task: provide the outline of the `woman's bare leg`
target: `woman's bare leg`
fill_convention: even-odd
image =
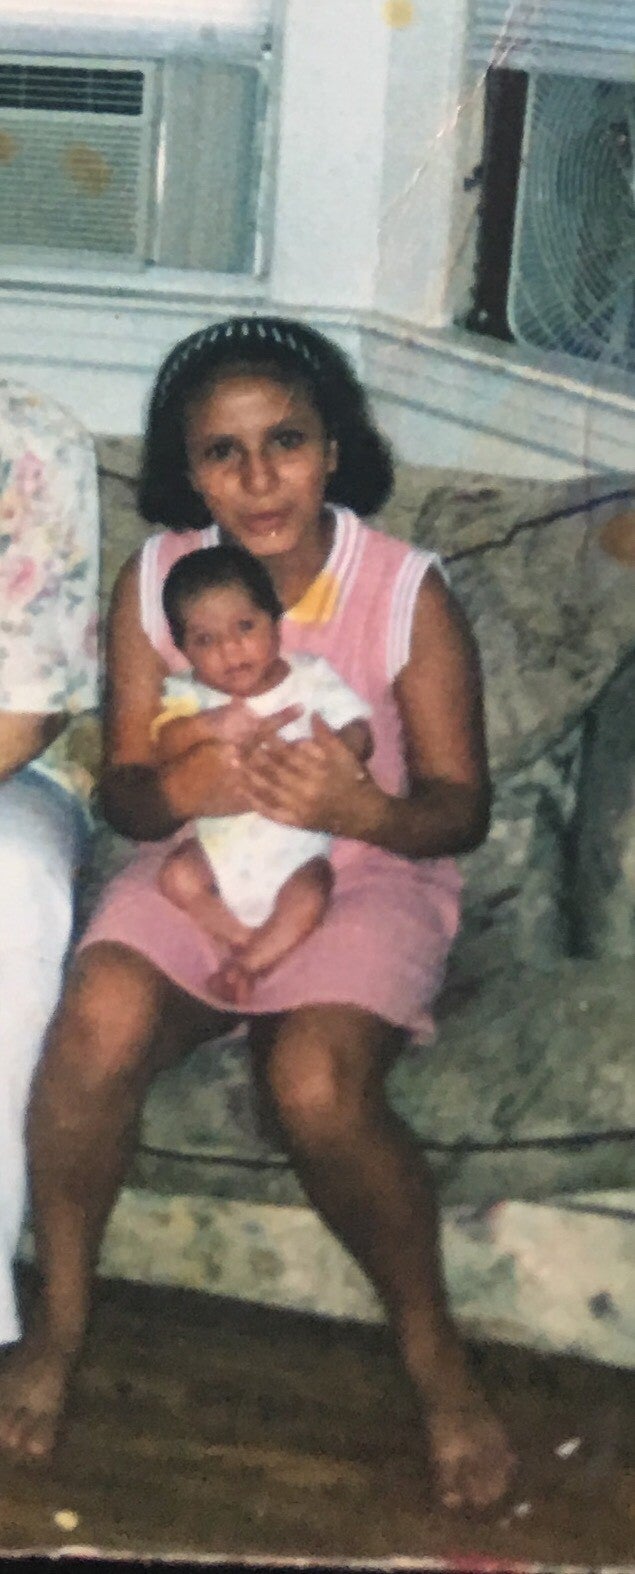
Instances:
[[[448,1506],[484,1508],[500,1500],[512,1479],[514,1459],[501,1427],[473,1381],[449,1313],[439,1249],[438,1217],[432,1184],[414,1139],[386,1104],[382,1079],[402,1040],[397,1031],[370,1014],[352,1007],[316,1006],[295,1011],[269,1027],[268,1042],[257,1024],[252,1030],[256,1073],[265,1077],[286,1142],[300,1178],[316,1209],[374,1282],[394,1326],[404,1364],[422,1400],[432,1459],[441,1495]]]
[[[101,943],[81,953],[73,967],[36,1075],[29,1116],[29,1142],[34,1223],[42,1289],[31,1327],[0,1368],[0,1446],[16,1455],[37,1457],[50,1451],[70,1378],[83,1342],[97,1257],[106,1221],[130,1162],[143,1098],[154,1074],[189,1051],[204,1038],[223,1031],[228,1023],[175,988],[143,958],[122,946]]]

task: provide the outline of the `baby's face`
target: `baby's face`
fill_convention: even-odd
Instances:
[[[275,672],[279,654],[279,634],[277,625],[271,615],[255,604],[246,589],[239,585],[203,589],[188,601],[185,610],[185,636],[182,649],[198,681],[234,696],[243,697],[265,691],[275,679]]]

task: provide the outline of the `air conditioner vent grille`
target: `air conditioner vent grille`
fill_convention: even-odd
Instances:
[[[0,108],[98,114],[137,117],[143,114],[144,76],[141,70],[39,65],[16,62],[0,64]]]
[[[22,135],[17,139],[14,122],[0,115],[0,151],[5,154],[0,173],[0,243],[11,246],[50,247],[73,251],[97,251],[112,255],[131,256],[137,253],[142,153],[138,121],[132,127],[100,121],[98,132],[84,134],[71,123],[34,120],[30,125],[20,124]]]

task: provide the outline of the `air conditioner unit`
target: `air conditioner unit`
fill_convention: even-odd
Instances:
[[[224,272],[255,271],[267,91],[263,65],[254,61],[177,57],[166,60],[23,54],[0,55],[0,255],[31,261],[69,261],[137,268],[150,264]]]

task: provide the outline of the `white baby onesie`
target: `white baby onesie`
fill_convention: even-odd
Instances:
[[[199,818],[196,822],[197,835],[210,863],[221,896],[233,914],[250,927],[259,927],[271,914],[279,891],[293,872],[317,856],[327,857],[332,839],[328,834],[281,825],[253,812],[237,815]],[[286,658],[290,673],[271,691],[246,698],[245,703],[254,714],[263,718],[292,705],[303,705],[303,714],[282,728],[279,735],[286,740],[311,737],[311,714],[318,713],[334,730],[371,715],[371,707],[351,689],[324,658],[299,654]],[[229,695],[197,682],[191,674],[169,676],[163,686],[163,713],[182,715],[227,706]]]

